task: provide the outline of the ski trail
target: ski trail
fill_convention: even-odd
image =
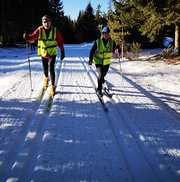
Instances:
[[[33,117],[34,113],[37,109],[39,105],[39,103],[35,101],[32,101],[29,97],[30,95],[29,88],[26,83],[26,77],[20,81],[13,89],[9,94],[5,95],[1,101],[0,108],[1,111],[0,124],[1,131],[0,136],[0,144],[1,142],[0,148],[1,152],[0,157],[1,162],[0,169],[0,178],[6,174],[6,168],[10,168],[10,164],[14,157],[15,157],[18,150],[18,146],[21,144],[24,139],[29,127],[31,124],[31,120]],[[4,142],[4,139],[6,139],[6,142]],[[23,90],[24,92],[21,91]]]
[[[26,95],[26,90],[30,90],[29,80],[27,76],[12,87],[13,90],[9,90],[8,94],[4,95],[0,107],[0,122],[1,126],[0,141],[0,181],[58,181],[90,181],[115,182],[119,181],[124,182],[160,182],[179,181],[180,177],[180,157],[179,159],[180,149],[179,137],[180,125],[177,115],[172,111],[150,92],[136,83],[132,76],[121,74],[117,68],[117,64],[112,64],[108,73],[106,79],[111,88],[112,98],[103,96],[105,104],[108,108],[108,112],[104,112],[98,99],[94,89],[96,86],[96,73],[94,65],[89,69],[87,57],[67,57],[57,69],[58,74],[56,74],[57,82],[56,94],[51,105],[51,108],[47,110],[47,106],[49,102],[49,96],[47,91],[40,102],[36,100],[39,83],[41,78],[39,73],[35,73],[37,78],[35,90],[31,96]],[[15,98],[19,100],[12,100]]]
[[[66,61],[66,65],[62,70],[62,75],[58,84],[58,91],[61,93],[55,99],[46,126],[42,139],[42,143],[39,148],[38,159],[32,175],[27,179],[36,180],[40,179],[45,182],[48,175],[48,180],[54,181],[58,178],[62,181],[79,181],[83,180],[90,181],[116,181],[120,179],[125,182],[132,181],[123,158],[119,150],[112,132],[109,127],[107,118],[102,109],[88,76],[81,59],[77,58],[73,58]],[[52,147],[50,149],[47,145],[51,143]],[[97,116],[93,113],[98,113]]]
[[[156,176],[154,171],[152,167],[148,162],[145,156],[141,146],[136,138],[137,138],[134,134],[134,132],[126,123],[128,120],[122,113],[118,108],[117,104],[121,104],[119,102],[117,103],[116,104],[112,96],[112,99],[108,98],[106,98],[106,102],[110,111],[106,115],[107,119],[108,117],[109,126],[111,129],[113,133],[120,151],[121,151],[128,167],[129,172],[132,176],[133,181],[140,181],[144,182],[145,181],[150,182],[155,181],[159,181]],[[95,72],[95,67],[93,67],[92,69],[91,75],[96,75]],[[127,135],[126,139],[123,137]],[[94,76],[94,80],[95,78],[97,76]],[[117,123],[117,118],[119,119]]]
[[[27,170],[28,169],[30,164],[33,159],[34,155],[36,152],[37,145],[38,141],[41,137],[42,132],[41,131],[43,127],[45,118],[48,116],[48,113],[46,112],[49,98],[49,94],[48,91],[46,91],[41,101],[40,102],[36,100],[37,96],[38,90],[37,91],[33,93],[32,100],[39,103],[39,105],[34,111],[34,115],[28,119],[27,125],[26,128],[23,128],[23,136],[22,133],[11,150],[8,154],[4,163],[2,175],[0,175],[3,180],[7,179],[8,177],[9,181],[11,179],[19,178],[19,176],[22,176],[22,172]],[[57,66],[56,71],[60,72],[59,71],[61,68],[59,64],[55,65]],[[25,171],[24,174],[25,176]]]
[[[126,124],[132,131],[133,137],[136,138],[139,144],[138,144],[143,152],[146,159],[160,181],[169,181],[170,179],[173,181],[179,181],[178,169],[178,160],[176,156],[171,156],[169,159],[160,153],[167,153],[168,146],[174,146],[173,149],[175,148],[177,149],[180,147],[178,143],[173,143],[173,141],[176,141],[178,136],[173,132],[173,128],[177,129],[180,127],[176,119],[176,115],[172,115],[173,112],[169,112],[156,97],[153,96],[148,92],[140,86],[135,83],[130,79],[125,76],[123,78],[123,86],[120,76],[118,71],[114,72],[114,68],[110,70],[109,79],[113,76],[112,85],[114,90],[113,98],[115,103],[123,103],[118,105],[118,109],[124,119]],[[172,132],[166,133],[166,130],[163,131],[162,128],[168,128],[169,132],[172,127]],[[158,123],[158,120],[165,121],[161,124]],[[138,112],[138,108],[143,111]],[[113,83],[114,78],[117,81]],[[159,167],[158,164],[162,164]],[[119,85],[116,84],[119,83]]]
[[[161,150],[162,153],[167,153],[168,146],[173,144],[168,142],[168,138],[164,133],[164,139],[165,143],[162,144],[166,146],[165,148],[163,145],[154,139],[155,144],[159,144],[159,147],[154,145],[144,145],[146,138],[145,134],[141,130],[142,126],[147,126],[144,128],[148,131],[150,123],[149,125],[139,125],[139,121],[138,124],[134,125],[137,116],[137,112],[132,109],[134,101],[137,106],[143,104],[139,108],[143,107],[147,110],[151,111],[151,109],[157,109],[156,103],[161,107],[159,103],[157,98],[153,98],[149,93],[144,91],[140,86],[138,86],[129,79],[125,79],[120,77],[120,73],[111,68],[107,77],[108,79],[112,81],[111,86],[113,91],[114,91],[112,99],[107,98],[110,110],[110,115],[112,112],[112,107],[114,113],[115,109],[119,115],[122,119],[124,127],[118,127],[116,122],[114,120],[114,128],[123,128],[123,132],[124,131],[128,130],[129,134],[135,139],[135,143],[131,145],[133,149],[133,153],[128,153],[129,149],[125,144],[124,149],[125,157],[130,165],[131,171],[134,175],[134,179],[139,179],[136,181],[141,181],[144,176],[145,180],[149,179],[151,181],[152,179],[147,177],[148,175],[152,176],[149,169],[142,173],[146,175],[141,176],[141,172],[145,169],[149,168],[143,168],[139,170],[136,165],[134,167],[134,163],[139,164],[143,157],[147,164],[158,181],[168,181],[172,179],[177,182],[179,178],[178,170],[177,166],[178,162],[176,155],[173,155],[171,160],[163,159],[162,156],[160,161],[156,151]],[[156,116],[162,118],[167,116],[166,121],[173,121],[168,124],[170,128],[179,128],[179,125],[176,120],[176,115],[171,115],[165,108],[165,112],[162,112],[162,116]],[[141,119],[143,118],[147,121],[147,117],[155,119],[157,117],[150,117],[146,115],[148,114],[142,112]],[[136,152],[136,157],[133,157],[135,152],[139,151],[140,155],[139,154],[140,159],[139,161],[138,156]],[[172,140],[176,141],[178,136],[174,135]],[[157,164],[161,163],[163,167],[163,171],[159,165]],[[138,158],[137,162],[131,159],[133,158]],[[176,161],[173,166],[169,164],[172,164],[172,160],[174,158],[173,162]],[[178,142],[176,146],[174,143],[174,147],[178,149]],[[117,136],[118,139],[121,136]],[[148,174],[145,173],[148,171]],[[129,97],[129,101],[127,100]],[[153,101],[154,103],[150,103]],[[145,116],[143,117],[143,113]],[[138,169],[137,171],[134,169]],[[112,119],[113,122],[113,116]]]

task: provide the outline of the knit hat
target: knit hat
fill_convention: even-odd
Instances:
[[[106,26],[102,29],[102,33],[109,33],[110,31],[110,30],[108,26]]]

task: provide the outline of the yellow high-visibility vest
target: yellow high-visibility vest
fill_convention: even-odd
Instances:
[[[107,45],[105,46],[102,39],[97,39],[96,41],[97,45],[97,49],[94,55],[93,60],[94,63],[97,64],[107,65],[111,63],[110,59],[111,59],[113,55],[112,51],[113,53],[113,43],[112,39],[109,39]]]
[[[54,27],[52,27],[49,33],[48,38],[43,27],[41,27],[43,26],[39,27],[39,31],[38,44],[38,56],[46,57],[47,55],[52,56],[57,54],[57,43],[55,39],[56,39],[56,28]]]

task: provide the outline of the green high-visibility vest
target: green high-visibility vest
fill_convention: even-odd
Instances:
[[[39,31],[38,44],[38,56],[42,56],[43,57],[48,56],[46,55],[52,56],[57,54],[57,43],[55,39],[56,39],[56,28],[54,27],[52,27],[49,33],[48,38],[43,27],[41,27],[43,26],[39,27]]]
[[[96,40],[97,48],[97,49],[94,55],[93,60],[94,63],[97,64],[107,65],[111,63],[111,61],[110,61],[113,55],[113,43],[112,39],[109,39],[107,45],[105,46],[102,39],[98,39]]]

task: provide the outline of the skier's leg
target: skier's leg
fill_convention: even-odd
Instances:
[[[47,58],[43,58],[42,56],[42,62],[44,75],[43,80],[43,87],[46,88],[48,87],[48,59]]]
[[[100,93],[101,94],[102,94],[102,90],[103,76],[103,65],[97,64],[96,63],[96,68],[98,75],[97,79],[98,83],[98,88],[97,89]]]
[[[56,57],[54,56],[52,57],[50,57],[49,60],[50,70],[51,84],[54,85],[55,83],[55,61]]]
[[[50,69],[51,83],[51,88],[50,92],[51,96],[54,96],[55,92],[55,64],[56,56],[52,56],[54,57],[49,58]]]
[[[102,71],[102,78],[103,76],[102,81],[102,86],[105,91],[105,89],[108,90],[108,87],[105,81],[105,76],[107,75],[109,68],[109,63],[108,65],[104,65]]]
[[[102,76],[103,78],[102,79],[104,84],[105,80],[105,77],[108,72],[109,68],[109,63],[108,65],[104,65],[102,71]]]
[[[48,59],[43,57],[42,58],[42,62],[44,75],[47,77],[48,77]]]

